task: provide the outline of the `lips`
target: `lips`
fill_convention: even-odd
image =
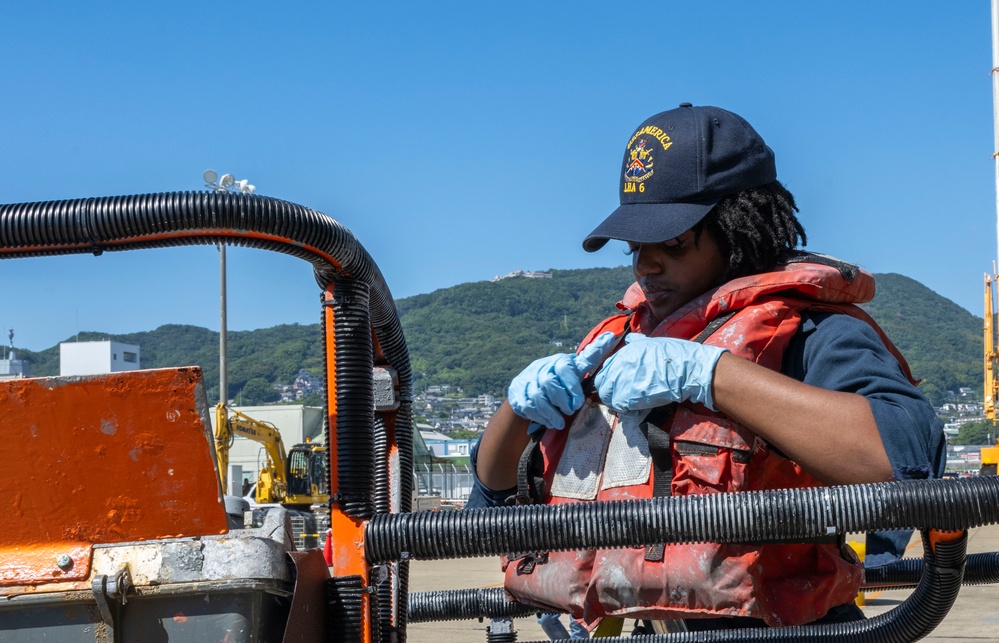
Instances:
[[[643,284],[642,288],[646,298],[649,303],[654,305],[664,300],[670,296],[671,291],[655,285]]]

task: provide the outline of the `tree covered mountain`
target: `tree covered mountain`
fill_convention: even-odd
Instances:
[[[229,331],[227,344],[229,397],[234,398],[242,392],[241,403],[250,404],[272,401],[277,397],[271,386],[276,383],[291,384],[301,368],[320,374],[322,367],[321,340],[319,324],[305,325],[294,324],[250,331]],[[93,341],[110,339],[139,346],[141,350],[141,366],[145,368],[196,365],[202,368],[209,400],[217,400],[219,387],[219,332],[194,326],[170,324],[148,331],[117,335],[84,331],[68,341]],[[32,363],[31,372],[33,376],[57,375],[59,371],[59,346],[35,353],[19,349],[18,354]]]
[[[433,384],[460,386],[467,393],[503,394],[510,379],[530,361],[554,352],[570,351],[595,323],[615,311],[614,304],[632,281],[630,267],[551,271],[551,278],[509,278],[491,282],[467,283],[396,301],[411,355],[416,391]],[[897,274],[878,274],[878,295],[865,308],[883,327],[908,360],[916,377],[923,379],[922,389],[939,405],[947,391],[964,386],[981,391],[982,320],[915,281]],[[320,326],[295,324],[250,331],[229,331],[229,397],[242,393],[242,403],[265,402],[271,383],[290,384],[302,367],[318,374],[322,367]],[[113,339],[140,346],[143,368],[201,365],[210,399],[217,399],[219,361],[217,332],[193,326],[165,325],[151,331],[111,336],[99,333],[80,333],[79,340]],[[32,362],[33,376],[58,374],[58,346],[40,352],[18,351],[22,357]]]
[[[920,387],[935,404],[940,404],[948,390],[956,392],[960,387],[970,387],[980,396],[983,384],[983,320],[914,280],[895,273],[876,274],[877,293],[872,302],[863,306],[885,331],[907,359],[915,377],[924,380]]]

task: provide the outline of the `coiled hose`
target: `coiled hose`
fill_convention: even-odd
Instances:
[[[371,331],[375,334],[382,353],[398,375],[401,404],[396,420],[400,463],[413,467],[411,424],[412,375],[407,348],[394,301],[378,267],[349,230],[327,215],[296,204],[267,197],[226,192],[178,192],[0,205],[0,258],[8,258],[119,251],[145,248],[226,243],[275,251],[304,259],[312,264],[320,288],[334,285],[336,313],[337,449],[340,472],[339,488],[345,511],[359,518],[373,514],[372,447],[372,402],[369,394],[371,378]],[[352,633],[360,624],[358,579],[334,579],[331,584],[333,601],[347,610],[335,618],[351,621],[345,627]],[[400,572],[401,605],[405,607],[406,580]],[[410,494],[402,493],[404,512],[411,507]],[[403,475],[403,488],[409,488],[412,481]]]
[[[360,576],[343,576],[331,578],[327,582],[327,631],[336,633],[340,640],[347,641],[360,640],[363,632],[363,597],[365,590]]]
[[[447,513],[374,515],[366,527],[368,562],[490,555],[514,551],[578,549],[599,546],[621,547],[666,542],[764,542],[818,538],[833,533],[909,528],[957,529],[996,522],[998,492],[993,478],[876,485],[660,499],[589,506],[522,507]],[[348,230],[324,214],[290,203],[265,197],[221,192],[185,192],[0,205],[0,258],[114,251],[153,247],[226,243],[268,249],[303,258],[312,263],[320,287],[350,279],[367,287],[369,323],[389,364],[398,372],[402,402],[397,419],[397,441],[400,451],[403,511],[409,510],[412,456],[410,405],[412,390],[410,362],[394,303],[377,266]],[[332,581],[334,602],[350,614],[347,634],[354,634],[360,583],[352,578],[337,578]],[[370,512],[371,478],[363,475],[358,482],[341,479],[341,492],[361,514]],[[404,640],[408,571],[400,564],[399,633]],[[353,441],[370,456],[367,437]],[[358,420],[358,424],[370,434],[371,423]],[[923,579],[937,568],[927,563]],[[370,379],[370,362],[364,375]]]
[[[708,632],[687,632],[627,638],[607,638],[605,643],[624,643],[639,640],[655,643],[689,643],[707,641],[772,641],[840,643],[901,643],[920,639],[935,628],[950,609],[960,589],[968,535],[963,533],[957,540],[929,544],[928,532],[924,531],[925,565],[920,582],[910,598],[893,610],[870,619],[843,623],[820,624],[779,628],[764,628],[721,630]]]
[[[435,591],[409,594],[409,623],[490,618],[503,616],[520,617],[539,612],[538,608],[525,604],[508,600],[504,589],[500,587]],[[912,589],[918,585],[924,569],[924,558],[908,558],[881,566],[864,569],[864,580],[860,589],[885,591],[900,589]],[[999,584],[999,552],[968,554],[965,563],[965,571],[962,581],[963,585]]]
[[[665,642],[674,643],[697,641],[812,641],[858,643],[898,643],[920,639],[937,626],[952,606],[962,583],[967,539],[966,531],[953,540],[930,544],[929,532],[923,531],[925,558],[921,561],[920,580],[912,596],[898,607],[889,612],[867,620],[780,628],[762,628],[693,632],[606,639],[608,643],[635,641]],[[506,602],[502,588],[414,594],[410,598],[410,621],[415,622],[477,618],[493,618],[523,616],[536,612],[536,608],[517,603]]]

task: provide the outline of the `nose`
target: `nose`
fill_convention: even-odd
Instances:
[[[639,244],[633,253],[633,270],[636,276],[641,277],[661,272],[662,268],[661,264],[657,261],[652,248],[645,244]]]

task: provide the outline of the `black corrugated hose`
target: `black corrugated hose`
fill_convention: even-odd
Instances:
[[[922,572],[924,561],[920,558],[911,558],[872,568],[865,568],[862,589],[868,590],[873,589],[884,590],[912,588],[917,584]],[[999,582],[999,552],[969,554],[967,557],[963,585],[995,584]]]
[[[999,480],[993,476],[967,479],[893,482],[871,485],[662,498],[640,501],[583,504],[539,505],[377,517],[369,523],[366,541],[369,561],[389,554],[387,547],[397,547],[414,559],[495,555],[518,551],[558,551],[601,547],[627,547],[658,543],[806,541],[833,534],[910,528],[956,530],[999,522]],[[738,640],[904,641],[919,638],[942,619],[960,588],[964,559],[964,538],[958,556],[946,542],[927,555],[919,588],[904,606],[883,617],[852,624],[722,632],[697,632],[655,637],[649,640],[676,641]],[[437,597],[416,597],[413,605],[425,610],[438,609],[461,613],[460,598],[442,605]],[[438,601],[436,606],[422,604],[425,600]],[[421,619],[433,620],[432,616],[421,614]]]
[[[371,459],[373,395],[364,395],[362,381],[371,382],[371,334],[372,330],[387,361],[398,374],[399,396],[404,403],[397,412],[397,425],[411,426],[412,375],[407,348],[394,301],[377,266],[350,231],[329,216],[300,205],[263,196],[220,192],[178,192],[0,205],[0,258],[8,258],[103,252],[168,246],[231,244],[272,250],[310,261],[321,289],[333,284],[335,294],[342,295],[348,288],[353,301],[337,311],[337,320],[346,320],[346,327],[335,329],[337,339],[338,467],[347,474],[340,476],[340,490],[352,516],[367,517],[372,513],[372,469],[357,461]],[[401,462],[412,463],[412,435],[397,441]],[[354,605],[354,580],[333,591]],[[412,506],[404,493],[404,511]],[[344,582],[334,578],[333,586]],[[405,606],[405,593],[399,600]]]
[[[515,602],[508,601],[502,587],[423,592],[410,594],[408,620],[413,623],[490,618],[503,616],[516,617],[531,615],[540,611],[537,607]]]
[[[361,576],[342,576],[330,578],[327,582],[327,631],[337,634],[337,640],[346,641],[361,641],[363,629],[363,595],[365,590]]]
[[[374,495],[374,508],[377,513],[387,513],[391,510],[389,480],[389,462],[388,458],[389,446],[386,424],[381,414],[375,413],[373,429]],[[374,596],[376,600],[380,640],[386,643],[390,643],[394,639],[393,588],[393,580],[395,563],[385,564],[386,576],[375,588]]]
[[[539,612],[538,608],[518,602],[508,601],[504,588],[496,587],[423,592],[409,594],[409,622],[427,622],[489,618],[501,616],[524,616]],[[908,558],[881,566],[865,569],[862,590],[878,590],[911,589],[917,586],[921,578],[924,566],[924,558]],[[999,552],[968,554],[965,563],[965,571],[962,581],[963,585],[999,584]]]
[[[599,546],[621,547],[667,542],[769,542],[818,538],[834,533],[913,528],[958,529],[997,522],[999,490],[993,477],[967,479],[704,496],[645,501],[546,507],[518,507],[457,512],[374,515],[366,529],[366,548],[369,563],[397,560],[491,555],[517,551],[569,550]],[[0,205],[0,258],[128,250],[137,248],[226,243],[269,249],[305,259],[312,264],[321,287],[351,281],[359,285],[352,294],[364,298],[367,319],[389,364],[399,373],[401,406],[395,422],[401,472],[412,471],[411,372],[407,349],[393,300],[376,264],[345,227],[317,211],[267,197],[220,192],[185,192]],[[372,513],[370,472],[346,493],[353,512]],[[350,330],[359,340],[368,335],[356,365],[370,384],[370,334],[359,319],[351,319]],[[351,416],[350,440],[369,454],[370,420]],[[400,563],[399,640],[404,640],[408,573]],[[334,592],[353,606],[358,582],[340,578],[333,580]],[[361,403],[338,414],[371,417],[373,404]],[[353,392],[363,376],[350,366],[342,381]],[[410,509],[412,480],[403,474],[403,511]]]
[[[487,643],[515,643],[517,640],[517,635],[511,619],[503,617],[497,619],[493,619],[490,624],[486,629],[486,639]]]
[[[414,440],[411,408],[412,403],[409,397],[404,397],[398,410],[395,425],[395,433],[399,454],[400,512],[412,512],[414,457]],[[398,587],[396,611],[398,643],[406,643],[409,590],[409,560],[399,560],[397,568],[399,582]]]
[[[675,633],[671,634],[602,639],[609,643],[635,641],[674,643],[698,641],[813,641],[855,643],[899,643],[918,640],[936,627],[952,606],[961,585],[967,539],[966,533],[951,541],[941,542],[932,547],[928,541],[928,532],[923,531],[925,554],[920,580],[912,596],[894,610],[870,619],[855,622],[803,626]],[[477,590],[457,590],[450,592],[430,592],[412,596],[410,617],[413,622],[508,616],[522,616],[532,613],[525,604],[506,603],[502,588]]]
[[[627,643],[641,640],[651,643],[689,643],[711,641],[775,641],[825,643],[900,643],[919,640],[936,627],[950,609],[960,589],[964,566],[967,538],[966,532],[954,541],[939,542],[931,546],[928,540],[928,532],[924,531],[925,564],[921,580],[910,598],[893,610],[869,619],[844,623],[822,624],[776,628],[759,628],[677,633],[626,638],[622,637],[601,639],[607,643]]]
[[[719,542],[728,543],[806,542],[838,534],[912,528],[954,530],[999,522],[999,478],[986,476],[974,478],[906,481],[862,485],[713,494],[628,501],[534,505],[465,510],[458,512],[424,512],[375,516],[366,526],[366,557],[372,563],[399,559],[405,553],[407,558],[425,560],[497,555],[528,551],[565,551],[603,547],[630,547],[661,543]]]
[[[302,258],[312,263],[320,287],[336,282],[336,292],[342,292],[349,282],[356,303],[339,312],[338,318],[349,317],[345,331],[353,335],[337,345],[339,363],[343,351],[370,352],[371,339],[367,324],[374,330],[385,356],[399,376],[401,398],[410,399],[412,388],[408,353],[393,299],[377,266],[353,235],[343,225],[320,212],[292,203],[266,197],[225,192],[183,192],[80,199],[61,201],[0,205],[0,257],[5,258],[126,250],[140,248],[225,243],[269,249]],[[347,454],[338,450],[339,458],[351,473],[360,473],[359,480],[352,475],[341,478],[351,515],[370,516],[371,472],[356,464],[358,458],[371,458],[371,448],[366,448],[371,436],[370,408],[348,402],[349,410],[340,408],[339,413],[352,429],[338,432],[338,439],[348,437]],[[371,379],[369,362],[363,355],[346,367],[343,376],[352,396],[356,386],[351,380]],[[352,317],[360,315],[366,318],[363,322]]]
[[[372,371],[374,365],[373,348],[368,315],[368,289],[366,285],[355,280],[341,278],[335,283],[332,301],[327,302],[333,309],[336,344],[335,359],[336,371],[337,429],[336,443],[339,490],[333,502],[338,503],[346,515],[356,518],[367,519],[374,515],[374,399]]]
[[[400,397],[411,401],[412,387],[409,357],[393,298],[376,264],[348,229],[327,215],[296,204],[267,197],[226,192],[177,192],[0,205],[0,258],[6,258],[106,252],[144,248],[225,243],[266,249],[301,258],[313,265],[320,288],[346,276],[368,285],[371,291],[371,324],[386,358],[399,375]]]

